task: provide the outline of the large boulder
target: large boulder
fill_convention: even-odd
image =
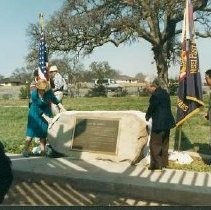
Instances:
[[[48,134],[48,140],[52,147],[58,152],[74,158],[86,159],[88,157],[93,157],[101,159],[109,159],[114,161],[133,160],[141,159],[143,156],[143,150],[148,140],[147,125],[145,119],[145,113],[137,111],[68,111],[60,114],[59,118],[55,121],[53,125],[49,127]]]

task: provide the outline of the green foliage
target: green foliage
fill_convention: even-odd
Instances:
[[[20,92],[19,97],[21,99],[25,99],[29,98],[29,93],[30,89],[29,91],[29,86],[27,83],[25,86],[20,88]]]
[[[114,94],[115,97],[124,97],[128,95],[128,91],[125,89],[117,89]]]
[[[0,123],[1,130],[0,135],[0,139],[6,147],[6,151],[12,153],[20,153],[23,147],[24,143],[26,126],[27,120],[28,104],[28,100],[0,100],[0,116],[1,114]],[[94,97],[86,98],[88,97],[74,98],[64,98],[63,102],[64,106],[67,110],[89,111],[100,110],[138,110],[144,112],[146,112],[148,105],[149,96],[145,97],[131,96],[124,97]],[[208,96],[206,95],[204,96],[205,108],[201,109],[199,113],[194,115],[183,124],[182,128],[182,132],[181,145],[180,150],[192,151],[204,154],[211,155],[211,150],[210,143],[211,145],[210,132],[210,128],[207,121],[204,117],[204,113],[206,112],[208,105]],[[194,162],[190,165],[179,165],[172,163],[170,164],[170,168],[193,170],[202,171],[211,171],[208,165],[208,160],[194,159]],[[170,149],[177,149],[178,145],[176,139],[176,130],[175,128],[171,130],[170,141]],[[176,115],[176,103],[177,97],[173,96],[171,98],[173,115]],[[12,107],[3,107],[5,106],[14,106]]]
[[[183,19],[184,0],[182,1],[169,0],[155,1],[150,5],[144,1],[131,1],[127,0],[121,1],[101,1],[97,0],[87,1],[67,1],[50,19],[46,21],[47,40],[49,52],[62,52],[68,54],[84,55],[91,54],[97,48],[109,43],[117,47],[122,46],[125,44],[138,42],[143,39],[148,42],[151,47],[155,63],[158,68],[157,71],[159,79],[164,87],[167,87],[168,68],[178,60],[180,42],[177,39],[181,32],[181,22]],[[198,0],[194,2],[194,11],[200,13],[200,18],[196,18],[195,21],[199,27],[200,31],[197,35],[203,37],[207,37],[207,27],[210,23],[210,17],[206,14],[210,9],[209,1]],[[30,24],[27,34],[31,37],[30,43],[34,44],[30,48],[32,52],[29,53],[33,55],[33,51],[36,47],[37,43],[37,34],[39,34],[39,27],[35,24]],[[129,57],[127,62],[133,62]],[[147,26],[150,25],[150,31]],[[55,31],[57,32],[55,36]],[[32,59],[27,59],[31,61]]]
[[[170,79],[169,82],[169,94],[173,96],[175,96],[177,93],[178,85],[179,87],[178,80]]]
[[[144,75],[141,71],[139,74],[138,72],[135,76],[135,80],[136,79],[140,82],[145,82],[146,75]]]
[[[149,98],[150,94],[145,90],[147,89],[138,89],[138,95],[143,97],[144,95],[144,97],[148,96]]]
[[[10,79],[17,81],[18,81],[22,84],[24,84],[28,82],[26,81],[31,81],[32,79],[32,68],[20,67],[22,68],[17,68],[13,71],[11,76]]]
[[[92,74],[95,78],[99,80],[99,84],[102,84],[103,78],[109,77],[107,78],[112,78],[116,77],[119,74],[117,70],[112,69],[108,63],[109,62],[103,61],[105,62],[92,62],[89,67],[91,72],[92,72]]]
[[[8,100],[13,97],[12,96],[11,94],[3,94],[2,99],[4,100]]]
[[[190,164],[178,164],[174,162],[170,161],[169,164],[169,168],[180,170],[188,170],[201,172],[205,171],[207,172],[211,172],[210,161],[211,160],[200,158],[193,158],[193,162]]]
[[[100,84],[96,86],[88,92],[88,96],[91,97],[99,97],[103,96],[106,97],[107,95],[107,91],[105,87],[101,84]]]
[[[12,153],[20,153],[24,144],[25,133],[25,129],[27,117],[27,112],[28,108],[18,107],[0,107],[0,116],[1,114],[0,123],[1,130],[0,134],[0,138],[1,142],[5,145],[6,151]]]

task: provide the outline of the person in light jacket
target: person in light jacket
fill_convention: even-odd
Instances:
[[[50,78],[51,89],[52,89],[56,97],[59,101],[61,103],[62,103],[63,95],[63,89],[65,84],[64,83],[64,79],[61,74],[60,74],[58,69],[56,65],[52,65],[54,66],[50,66],[49,70]],[[55,104],[52,103],[51,107],[52,109],[53,114],[55,115],[59,113],[59,107]]]

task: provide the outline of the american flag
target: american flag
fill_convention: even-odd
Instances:
[[[44,33],[42,30],[41,33],[39,47],[39,60],[38,75],[40,79],[44,79],[49,80],[48,67],[48,62],[47,49],[45,41]]]

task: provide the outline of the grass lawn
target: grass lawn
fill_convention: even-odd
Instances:
[[[13,100],[0,100],[0,115],[1,113],[0,124],[1,128],[0,133],[0,139],[6,147],[6,151],[12,153],[20,153],[23,147],[24,143],[26,125],[28,108],[28,100]],[[63,102],[64,106],[67,110],[89,111],[98,110],[137,110],[145,112],[148,106],[149,97],[143,97],[130,96],[126,97],[119,97],[105,98],[101,97],[95,98],[64,98]],[[201,109],[199,113],[195,115],[183,124],[182,130],[182,134],[181,145],[180,150],[185,150],[194,151],[200,153],[211,155],[210,138],[210,132],[208,122],[204,117],[204,113],[206,112],[208,104],[208,97],[204,96],[205,107]],[[178,143],[175,139],[176,135],[176,130],[175,128],[171,130],[170,143],[170,148],[174,149],[178,149]],[[176,97],[171,97],[172,105],[172,110],[175,116],[176,114]],[[210,167],[206,168],[205,166],[206,170],[211,171]]]

